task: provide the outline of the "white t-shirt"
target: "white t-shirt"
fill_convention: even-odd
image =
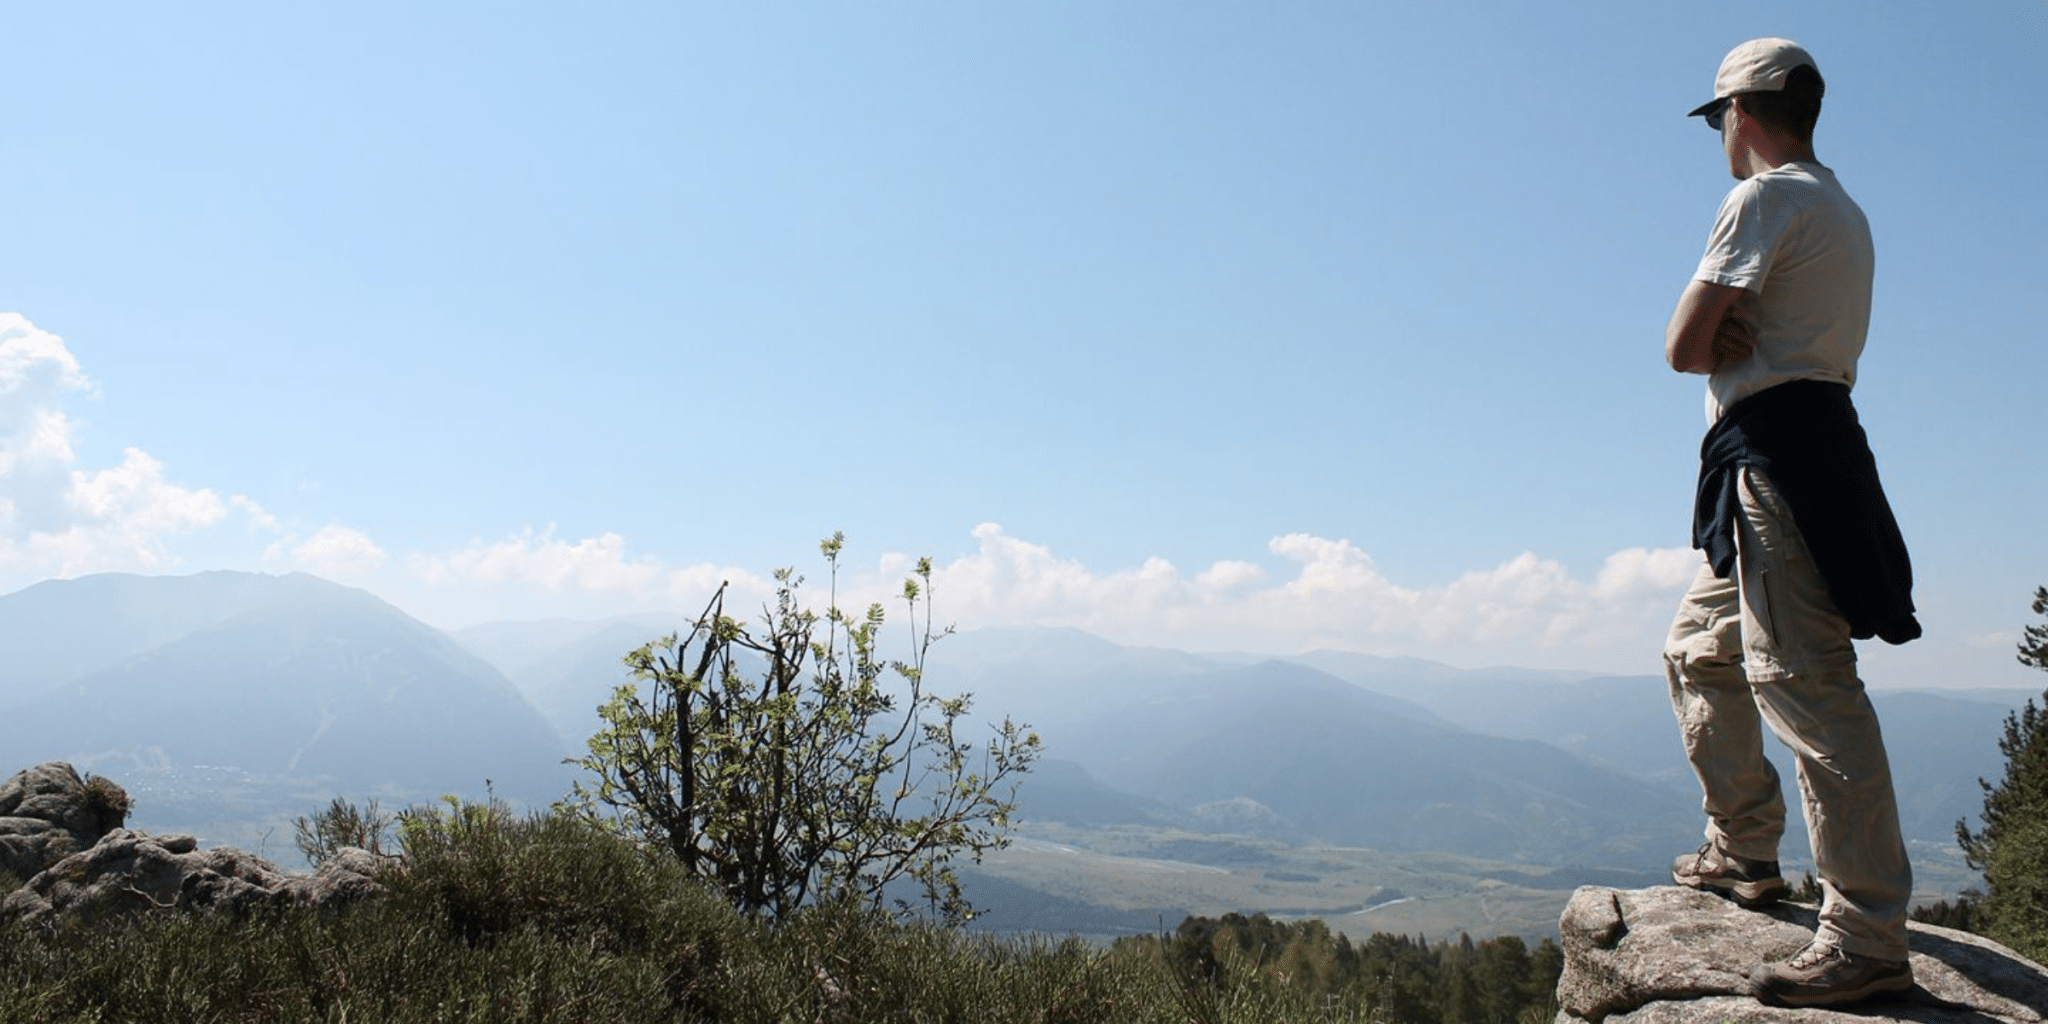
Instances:
[[[1745,289],[1732,311],[1756,328],[1757,345],[1749,358],[1714,371],[1708,379],[1707,412],[1710,425],[1734,402],[1772,386],[1796,379],[1818,379],[1853,386],[1869,323],[1874,254],[1868,221],[1828,168],[1816,163],[1795,161],[1737,183],[1723,202],[1694,279]]]

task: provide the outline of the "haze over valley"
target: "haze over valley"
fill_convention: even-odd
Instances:
[[[1655,884],[1672,854],[1697,844],[1697,791],[1681,756],[1661,678],[1515,669],[1457,669],[1426,661],[1318,650],[1286,659],[1122,646],[1074,629],[982,630],[944,638],[932,649],[927,676],[935,693],[973,693],[977,716],[1027,721],[1044,739],[1044,757],[1020,789],[1016,843],[967,873],[970,894],[992,911],[987,926],[1109,935],[1231,910],[1323,916],[1350,930],[1546,934],[1571,887],[1582,883]],[[0,599],[0,639],[13,654],[0,672],[0,751],[10,769],[55,759],[116,779],[137,797],[136,827],[187,832],[290,860],[290,821],[338,796],[399,807],[451,793],[542,807],[566,795],[598,706],[625,677],[622,655],[682,624],[657,615],[588,622],[491,623],[446,634],[369,594],[310,576],[215,572],[181,577],[101,575],[42,583]],[[1997,728],[2027,691],[1874,691],[1888,734],[1922,896],[1948,896],[1972,881],[1952,848],[1954,823],[1979,807],[1977,779],[1998,774]],[[1804,865],[1805,835],[1795,830],[1782,849],[1791,870]]]

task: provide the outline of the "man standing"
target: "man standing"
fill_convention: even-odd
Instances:
[[[1665,651],[1667,675],[1687,754],[1703,788],[1706,844],[1673,864],[1674,882],[1724,894],[1749,907],[1775,902],[1789,892],[1776,861],[1786,811],[1777,774],[1763,753],[1761,721],[1797,754],[1798,780],[1824,898],[1814,941],[1788,962],[1759,965],[1749,979],[1757,999],[1782,1006],[1835,1005],[1912,987],[1905,927],[1911,881],[1883,739],[1857,670],[1853,640],[1874,636],[1899,644],[1918,636],[1907,555],[1849,396],[1869,320],[1874,252],[1866,218],[1811,147],[1825,85],[1810,54],[1790,40],[1765,37],[1736,46],[1717,70],[1714,99],[1691,112],[1719,132],[1735,186],[1722,203],[1704,255],[1666,330],[1666,358],[1675,371],[1708,374],[1707,417],[1693,539],[1707,556],[1676,617]]]

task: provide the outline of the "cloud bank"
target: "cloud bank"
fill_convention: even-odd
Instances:
[[[936,616],[964,628],[1071,625],[1123,643],[1287,654],[1320,647],[1419,656],[1460,664],[1498,663],[1643,671],[1653,666],[1672,607],[1698,562],[1689,549],[1631,549],[1613,553],[1590,581],[1532,552],[1433,586],[1387,579],[1370,554],[1347,541],[1297,533],[1272,537],[1261,552],[1185,569],[1153,556],[1129,568],[1092,568],[986,522],[971,531],[972,549],[934,565]],[[101,571],[171,572],[215,568],[303,570],[371,589],[443,627],[496,619],[588,618],[647,611],[695,613],[722,583],[731,586],[729,606],[758,607],[775,586],[767,574],[708,561],[672,565],[655,554],[634,553],[616,532],[571,540],[544,528],[441,552],[390,553],[362,530],[336,524],[302,527],[270,513],[250,497],[175,482],[161,461],[135,446],[112,468],[81,467],[72,443],[76,427],[63,405],[94,387],[62,340],[15,313],[0,313],[0,574],[16,585]],[[841,569],[840,592],[850,608],[878,601],[895,610],[910,557],[889,552],[858,565],[850,553]],[[206,564],[188,564],[178,549],[211,551]],[[822,601],[821,571],[799,566],[815,581],[810,595]]]
[[[120,465],[96,471],[78,467],[72,443],[76,425],[61,408],[71,395],[90,393],[94,387],[60,337],[42,330],[18,313],[0,313],[0,568],[62,577],[103,570],[161,570],[178,564],[165,545],[166,537],[200,529],[224,519],[230,506],[211,490],[186,488],[166,479],[163,465],[139,448],[128,448]]]
[[[1368,553],[1346,541],[1296,533],[1275,537],[1266,545],[1277,571],[1247,560],[1222,560],[1189,575],[1162,559],[1149,559],[1133,569],[1101,573],[1005,532],[995,523],[974,530],[979,549],[940,567],[933,577],[942,612],[965,626],[1064,625],[1083,629],[1125,642],[1207,650],[1233,649],[1280,653],[1326,648],[1429,657],[1461,664],[1489,661],[1586,667],[1654,659],[1678,596],[1696,570],[1698,555],[1687,549],[1629,549],[1612,554],[1592,581],[1575,580],[1563,565],[1528,552],[1490,569],[1471,571],[1446,584],[1416,587],[1388,580]]]
[[[16,583],[110,571],[167,572],[189,568],[173,548],[174,541],[238,517],[257,533],[281,536],[266,564],[328,572],[361,566],[375,546],[359,535],[352,539],[330,526],[298,545],[285,526],[248,497],[187,486],[168,478],[165,465],[140,447],[128,447],[119,465],[97,469],[80,466],[72,443],[78,425],[63,409],[68,400],[93,393],[94,386],[60,336],[41,329],[17,312],[0,312],[0,576]]]
[[[1269,540],[1263,561],[1229,558],[1188,573],[1156,556],[1125,570],[1099,571],[988,523],[973,529],[974,550],[934,564],[931,587],[938,619],[963,629],[1042,626],[1076,627],[1122,643],[1287,654],[1321,647],[1423,657],[1459,664],[1505,664],[1652,672],[1675,603],[1699,563],[1688,549],[1629,549],[1610,555],[1592,580],[1577,579],[1561,564],[1529,553],[1437,586],[1407,586],[1386,578],[1369,554],[1346,541],[1294,533]],[[649,610],[696,611],[723,581],[745,607],[772,593],[773,581],[764,575],[710,562],[672,569],[649,555],[631,555],[617,534],[573,540],[530,531],[495,543],[475,542],[452,554],[411,558],[408,584],[426,590],[418,599],[437,608],[436,618],[474,622],[488,616],[452,614],[450,609],[487,607],[503,618],[575,617]],[[880,602],[892,615],[901,611],[901,581],[911,572],[912,557],[886,552],[870,562],[841,564],[840,599],[849,610]],[[822,601],[822,570],[801,566],[813,580],[810,597]]]
[[[496,542],[473,541],[452,553],[411,555],[406,564],[406,580],[393,582],[412,596],[412,606],[442,625],[465,625],[493,618],[520,619],[598,617],[653,611],[699,611],[721,584],[730,584],[733,596],[754,599],[773,593],[771,581],[749,570],[707,562],[669,568],[650,555],[628,555],[626,539],[615,533],[574,540],[559,538],[551,528],[538,532],[529,530]]]

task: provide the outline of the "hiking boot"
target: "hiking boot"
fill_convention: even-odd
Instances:
[[[1838,1006],[1883,993],[1905,992],[1915,985],[1909,963],[1859,956],[1815,940],[1788,962],[1763,964],[1751,971],[1750,980],[1753,996],[1767,1005],[1790,1007]]]
[[[1777,861],[1754,861],[1728,855],[1707,842],[1694,854],[1682,855],[1673,863],[1672,876],[1674,883],[1685,887],[1721,893],[1747,909],[1774,904],[1790,894],[1790,888],[1781,875]]]

